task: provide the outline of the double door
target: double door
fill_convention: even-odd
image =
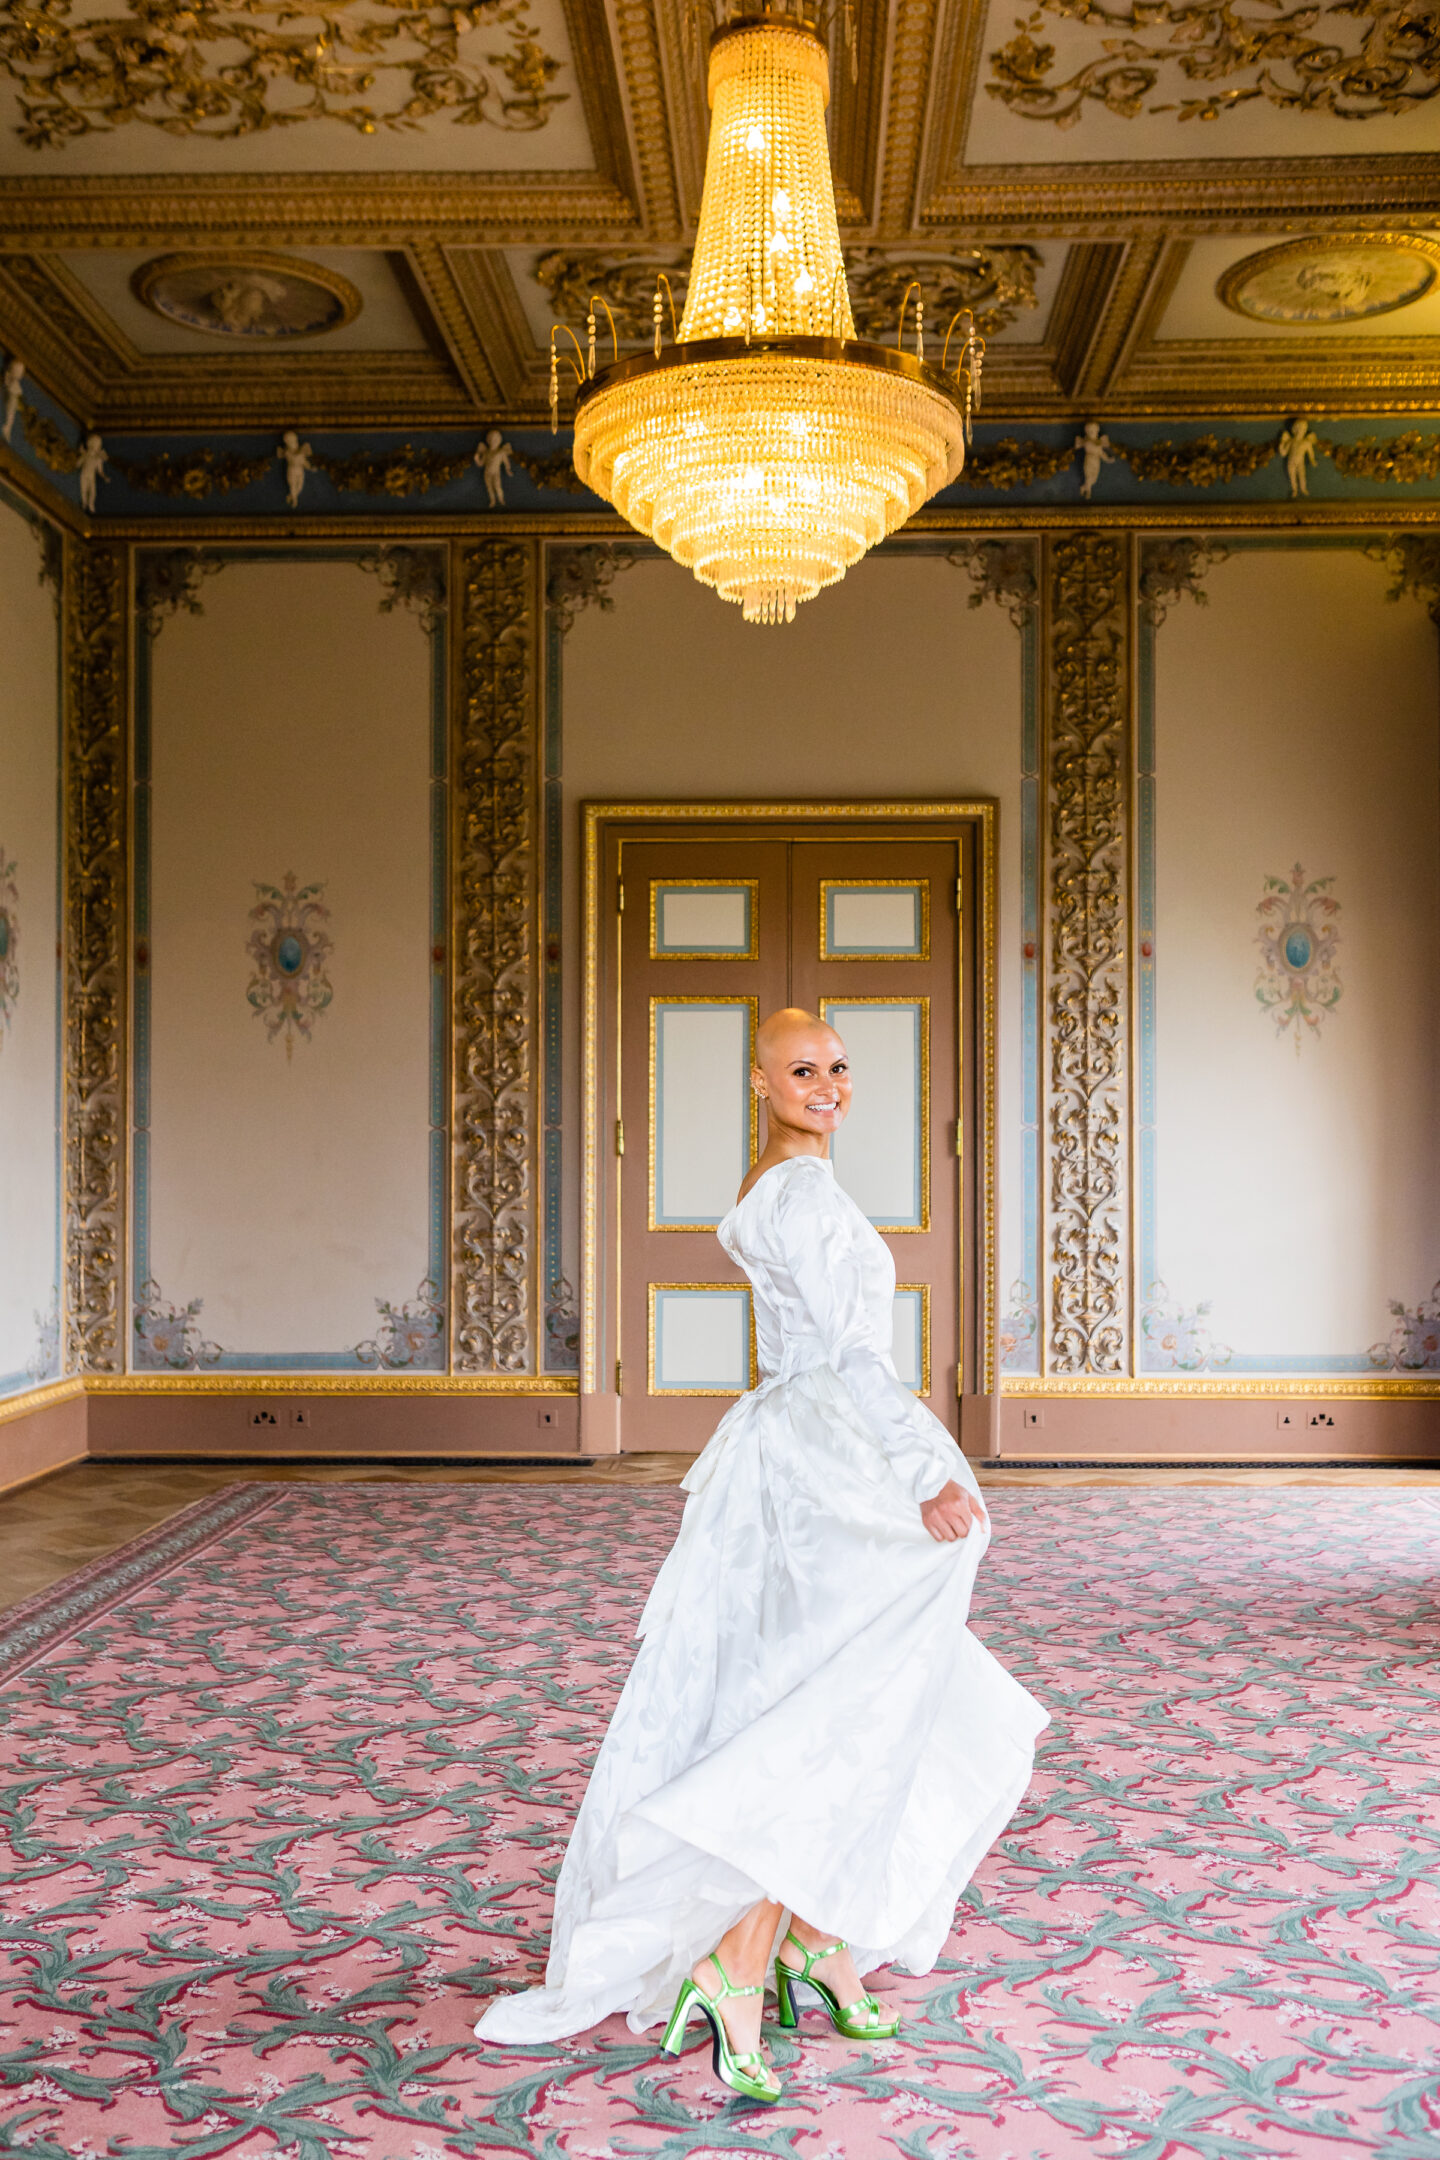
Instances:
[[[764,1142],[763,1111],[749,1084],[757,1024],[776,1007],[799,1006],[821,1015],[845,1041],[853,1070],[853,1109],[832,1144],[835,1174],[887,1240],[897,1265],[893,1342],[899,1374],[954,1431],[964,1334],[961,1269],[963,1122],[962,935],[965,837],[798,834],[620,838],[613,857],[617,939],[613,1281],[609,1284],[621,1444],[626,1449],[698,1449],[732,1398],[758,1379],[750,1291],[714,1235]]]

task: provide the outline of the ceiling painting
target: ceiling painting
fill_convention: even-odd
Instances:
[[[1440,338],[1440,239],[1419,235],[1372,241],[1359,258],[1365,270],[1374,270],[1373,282],[1363,285],[1349,273],[1356,256],[1343,235],[1333,253],[1329,242],[1282,243],[1271,249],[1256,239],[1202,238],[1190,244],[1155,333],[1160,341],[1228,341],[1233,345],[1255,340],[1299,346],[1316,339],[1344,346],[1402,339]],[[1266,317],[1236,308],[1231,293],[1253,294],[1259,264],[1262,293],[1278,289],[1283,304],[1296,271],[1310,264],[1335,268],[1334,277],[1300,286],[1302,301],[1316,300],[1316,314]],[[1388,306],[1376,317],[1358,312],[1365,297],[1374,295],[1377,284],[1382,292],[1398,286],[1415,294],[1404,306]],[[1319,311],[1327,292],[1335,294],[1328,320]],[[1385,258],[1393,256],[1395,268],[1390,271]]]
[[[427,340],[400,271],[382,250],[334,250],[278,255],[218,251],[194,257],[155,256],[144,250],[78,250],[64,257],[64,271],[95,312],[135,354],[190,353],[213,358],[219,345],[277,353],[322,348],[333,351],[426,350]],[[261,330],[249,322],[236,334],[191,317],[215,318],[225,306],[249,318],[257,282]],[[263,326],[287,308],[278,334]]]
[[[1250,256],[1227,271],[1217,286],[1218,298],[1236,314],[1267,325],[1305,327],[1349,325],[1412,306],[1435,288],[1440,270],[1440,243],[1425,238],[1360,235],[1295,240]]]

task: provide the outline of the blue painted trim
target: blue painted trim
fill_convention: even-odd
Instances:
[[[664,1015],[675,1010],[689,1016],[703,1011],[721,1011],[736,1015],[742,1022],[738,1077],[741,1102],[741,1148],[734,1185],[742,1183],[749,1167],[749,1137],[750,1010],[748,1002],[722,999],[671,1003],[658,996],[653,1003],[655,1072],[654,1079],[655,1118],[654,1147],[654,1226],[660,1228],[716,1229],[720,1218],[708,1217],[669,1216],[663,1212],[660,1205],[665,1183],[664,1136],[665,1038]]]
[[[444,1299],[448,1293],[448,1193],[449,1141],[446,1116],[448,877],[448,640],[443,612],[431,632],[430,721],[428,732],[428,816],[431,856],[429,919],[431,932],[429,1021],[428,1268]],[[146,947],[147,965],[134,968],[132,1083],[132,1300],[127,1326],[127,1367],[133,1369],[134,1320],[150,1270],[150,1072],[151,1042],[150,943],[153,638],[134,617],[135,683],[133,802],[134,940]],[[353,1347],[332,1351],[277,1353],[227,1351],[204,1365],[169,1369],[232,1372],[374,1371],[375,1365],[361,1361]],[[226,566],[242,563],[357,563],[374,550],[362,544],[324,544],[306,548],[302,555],[271,545],[216,547],[212,555]],[[443,1365],[406,1368],[426,1371],[447,1369]]]
[[[1139,1143],[1137,1158],[1141,1276],[1136,1311],[1148,1300],[1152,1283],[1165,1279],[1159,1263],[1156,1044],[1156,839],[1159,775],[1156,716],[1155,629],[1141,619],[1137,655],[1137,925],[1141,947],[1149,936],[1150,960],[1141,959],[1137,1016],[1137,1071],[1139,1079]],[[1345,1375],[1378,1371],[1367,1351],[1323,1355],[1271,1354],[1232,1354],[1221,1367],[1200,1368],[1230,1375]],[[1362,551],[1366,540],[1351,534],[1249,534],[1226,535],[1230,553],[1285,550]],[[1143,1377],[1161,1377],[1174,1373],[1175,1367],[1148,1362],[1136,1328],[1136,1371]]]
[[[563,636],[559,611],[548,605],[545,612],[545,678],[541,852],[541,1046],[542,1304],[539,1363],[541,1372],[578,1370],[578,1351],[568,1359],[556,1359],[547,1320],[566,1295],[563,1256],[563,860]]]
[[[831,957],[865,957],[918,958],[921,954],[923,913],[921,901],[921,887],[919,883],[910,888],[912,895],[912,920],[911,943],[903,948],[893,945],[840,945],[836,938],[834,926],[834,903],[838,895],[866,890],[860,886],[830,883],[826,891],[826,948]]]
[[[657,1285],[654,1292],[655,1322],[654,1394],[687,1393],[696,1390],[742,1394],[750,1385],[751,1295],[749,1288],[724,1285],[702,1291],[670,1289]],[[692,1376],[684,1380],[667,1381],[664,1376],[664,1342],[663,1307],[668,1302],[691,1302],[701,1298],[740,1302],[743,1311],[742,1346],[743,1377],[736,1383],[722,1376],[698,1380]]]
[[[1021,997],[1022,1277],[1036,1303],[1037,1324],[1034,1339],[1003,1365],[1005,1372],[1035,1373],[1039,1371],[1039,1292],[1042,1279],[1039,1206],[1041,1143],[1040,1131],[1041,1059],[1040,990],[1042,970],[1041,940],[1043,912],[1040,831],[1040,620],[1037,606],[1021,627],[1021,846]],[[1000,1285],[1002,1297],[1008,1297],[1010,1285]],[[1035,564],[1037,590],[1040,565]],[[1031,545],[1038,558],[1038,542]]]
[[[870,1217],[871,1221],[895,1229],[919,1229],[922,1221],[923,1148],[921,1106],[917,1100],[912,1179],[912,1202],[907,1216]],[[827,1023],[834,1025],[843,1038],[844,1024],[835,1017],[849,1011],[874,1011],[877,1004],[858,994],[848,998],[828,996],[822,1000],[821,1011]],[[921,1007],[919,1001],[899,1000],[893,1003],[887,997],[883,1008],[892,1013],[908,1009],[912,1020],[914,1068],[918,1087],[924,1053],[921,1029]],[[836,1163],[836,1176],[843,1181],[839,1165],[843,1157],[843,1126],[831,1141],[832,1157]]]

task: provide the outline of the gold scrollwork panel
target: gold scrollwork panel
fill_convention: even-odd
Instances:
[[[64,936],[65,970],[64,1181],[65,1187],[65,1364],[79,1373],[122,1373],[126,1359],[123,1287],[125,1204],[125,1028],[127,888],[127,551],[123,544],[67,539],[64,592],[66,674]]]
[[[1129,893],[1130,541],[1125,536],[1086,530],[1045,540],[1050,635],[1045,815],[1047,874],[1047,1093],[1044,1132],[1049,1282],[1046,1371],[1056,1374],[1119,1374],[1128,1370],[1130,1251],[1127,1179],[1129,1115],[1129,961],[1126,932]]]
[[[457,591],[459,696],[453,748],[453,1057],[451,1270],[452,1370],[457,1373],[529,1373],[535,1371],[534,1278],[536,1257],[536,1073],[531,1049],[536,1024],[534,887],[538,704],[539,542],[505,539],[461,547]]]

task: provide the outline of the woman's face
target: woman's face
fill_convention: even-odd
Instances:
[[[818,1023],[791,1031],[767,1053],[764,1064],[756,1067],[752,1082],[766,1104],[773,1123],[825,1137],[836,1131],[848,1113],[851,1097],[851,1076],[846,1049],[835,1031]]]

